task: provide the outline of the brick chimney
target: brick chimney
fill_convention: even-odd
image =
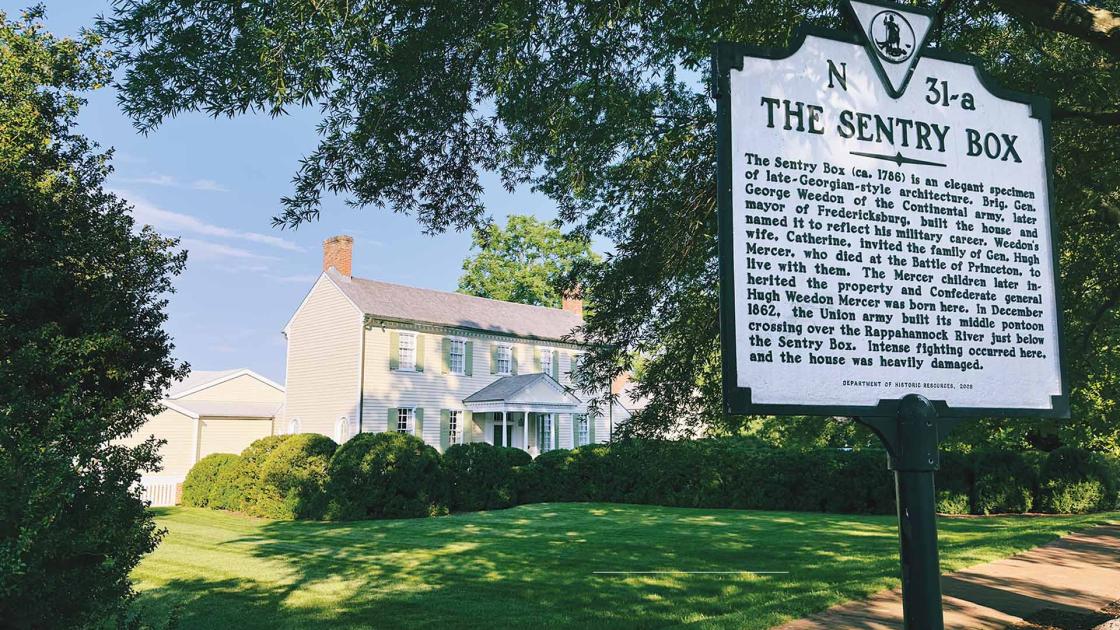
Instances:
[[[583,301],[578,288],[565,293],[562,297],[562,310],[571,312],[582,318],[583,314]]]
[[[323,243],[323,272],[333,266],[341,275],[348,277],[352,275],[353,238],[346,235],[338,235],[326,239]]]

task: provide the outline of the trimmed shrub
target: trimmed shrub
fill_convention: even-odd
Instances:
[[[940,467],[935,476],[936,508],[937,512],[944,514],[964,515],[972,513],[973,457],[957,452],[944,452],[940,454]]]
[[[224,468],[216,479],[209,496],[209,506],[213,508],[250,513],[254,513],[255,506],[262,492],[261,468],[270,453],[293,435],[273,435],[256,440],[243,450],[240,457],[235,463]]]
[[[277,445],[266,458],[260,468],[261,486],[255,502],[251,506],[251,515],[280,519],[322,519],[329,501],[325,490],[330,460],[338,446],[333,440],[320,434],[305,433],[294,435]]]
[[[978,514],[1009,513],[1022,513],[1030,511],[1038,481],[1036,473],[1020,452],[1012,451],[980,451],[973,456],[973,512]]]
[[[238,461],[239,456],[234,454],[215,453],[207,456],[198,461],[189,471],[183,484],[182,499],[182,504],[186,506],[201,507],[207,507],[212,487],[224,469],[228,468]]]
[[[1110,479],[1109,467],[1104,458],[1086,450],[1070,447],[1062,447],[1051,452],[1042,466],[1039,487],[1041,509],[1046,512],[1079,514],[1112,508],[1115,481]]]
[[[327,490],[330,496],[329,517],[339,519],[363,519],[420,517],[446,513],[447,483],[439,453],[417,437],[393,432],[376,434],[361,433],[337,449],[330,463]]]
[[[532,458],[524,451],[514,448],[492,446],[485,443],[451,445],[443,455],[443,464],[447,475],[449,492],[448,499],[450,509],[456,511],[472,511],[507,508],[517,504],[517,494],[514,468],[529,464]]]

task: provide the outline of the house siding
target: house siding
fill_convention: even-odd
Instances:
[[[271,419],[246,418],[218,418],[205,416],[200,419],[201,427],[201,439],[199,445],[199,458],[215,453],[224,453],[239,454],[255,440],[271,435],[273,430],[273,423]]]
[[[421,436],[427,444],[440,449],[440,413],[441,409],[464,410],[463,399],[501,377],[491,373],[491,348],[493,344],[509,344],[518,362],[517,374],[537,372],[534,356],[536,348],[552,348],[559,351],[559,382],[567,387],[571,382],[569,375],[573,356],[581,351],[569,346],[465,331],[452,333],[430,332],[386,325],[366,329],[363,370],[362,427],[363,432],[383,432],[389,429],[387,410],[391,408],[423,408],[423,427]],[[423,372],[390,369],[391,359],[396,353],[390,342],[394,332],[398,334],[408,332],[424,337]],[[443,373],[443,339],[447,337],[464,339],[473,343],[471,376]],[[557,414],[562,448],[572,448],[571,414]],[[477,421],[483,433],[476,441],[489,441],[493,430],[483,422]],[[514,446],[521,446],[521,428],[515,430]],[[607,441],[607,432],[596,430],[596,441]],[[289,380],[289,402],[293,390]]]
[[[245,401],[282,403],[284,399],[284,392],[248,374],[243,374],[226,381],[204,388],[184,396],[178,397],[174,400],[221,401]]]
[[[299,418],[301,432],[315,432],[334,438],[336,425],[341,416],[347,416],[354,425],[358,401],[358,359],[361,348],[362,316],[356,308],[328,278],[321,276],[289,324],[287,330],[288,355],[286,378],[286,403],[280,433],[286,433],[291,419]]]
[[[133,434],[116,442],[125,446],[136,446],[151,436],[168,441],[160,449],[163,469],[157,474],[168,477],[185,475],[194,464],[196,420],[180,412],[166,408],[161,412],[149,417],[148,421]]]

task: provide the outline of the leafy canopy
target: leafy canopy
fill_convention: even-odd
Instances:
[[[473,231],[471,253],[463,263],[463,273],[460,277],[458,291],[466,294],[506,301],[557,308],[561,306],[563,288],[574,269],[595,264],[601,259],[591,249],[587,240],[566,237],[559,228],[527,215],[510,215],[505,228],[492,223]]]
[[[139,429],[172,379],[185,371],[170,358],[171,341],[162,328],[170,279],[183,267],[184,257],[150,229],[136,230],[126,204],[103,189],[110,155],[97,153],[95,145],[71,131],[85,92],[108,82],[109,74],[93,34],[77,40],[55,38],[42,29],[40,7],[14,21],[0,11],[0,212],[0,450],[0,619],[5,627],[96,627],[124,617],[133,594],[129,574],[142,556],[155,548],[160,536],[136,485],[140,472],[158,470],[157,440],[119,441]]]
[[[714,113],[704,78],[713,41],[785,47],[799,23],[843,27],[836,0],[594,2],[513,0],[473,3],[428,0],[400,3],[348,0],[201,3],[185,0],[121,0],[100,24],[125,69],[120,88],[123,107],[142,130],[152,130],[168,117],[195,110],[231,117],[253,109],[279,115],[292,106],[314,105],[322,109],[319,146],[302,161],[277,222],[290,227],[317,217],[322,194],[341,193],[352,203],[413,213],[425,231],[478,227],[485,217],[478,174],[495,171],[509,188],[526,183],[554,199],[570,233],[606,237],[617,245],[609,260],[583,270],[580,282],[598,302],[583,335],[598,345],[580,375],[588,384],[605,382],[639,355],[650,357],[636,394],[652,401],[630,426],[639,433],[656,433],[679,419],[725,426],[720,404],[715,225]],[[1120,425],[1112,421],[1120,390],[1120,233],[1118,72],[1117,1],[1078,3],[1060,0],[952,0],[915,3],[940,8],[942,22],[932,45],[975,54],[998,81],[1013,89],[1041,93],[1055,102],[1054,154],[1067,342],[1076,418],[1071,424],[991,421],[977,435],[1000,432],[1012,441],[1030,443],[1045,435],[1094,448],[1120,450]]]

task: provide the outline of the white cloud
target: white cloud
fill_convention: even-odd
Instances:
[[[225,192],[229,190],[212,179],[198,179],[188,182],[183,182],[174,176],[163,174],[154,174],[149,176],[137,177],[124,177],[120,176],[114,177],[115,181],[126,183],[150,185],[215,192]]]
[[[302,284],[310,284],[315,282],[319,278],[319,274],[294,274],[285,276],[275,275],[270,275],[269,277],[276,282]]]
[[[121,191],[113,191],[133,204],[132,214],[138,223],[151,225],[161,232],[184,233],[238,240],[266,245],[291,252],[303,252],[304,248],[286,239],[273,235],[242,231],[207,223],[191,215],[175,212],[158,207],[143,197]]]
[[[208,241],[184,237],[180,241],[180,246],[188,251],[190,258],[196,261],[210,261],[227,259],[252,260],[258,261],[269,260],[276,260],[275,257],[260,255],[245,249]]]

